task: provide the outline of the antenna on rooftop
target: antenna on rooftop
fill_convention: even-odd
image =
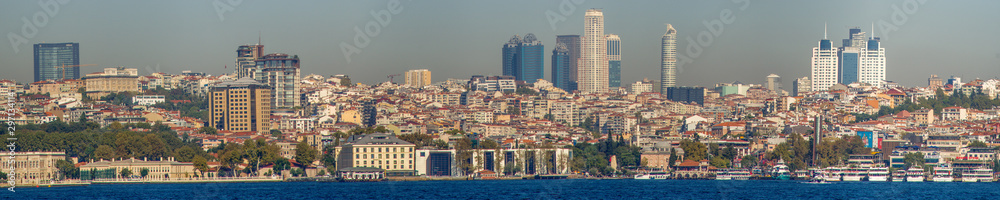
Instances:
[[[828,23],[824,22],[824,39],[827,39],[827,24]]]
[[[260,45],[261,43],[261,32],[259,29],[259,34],[258,43],[256,44]]]

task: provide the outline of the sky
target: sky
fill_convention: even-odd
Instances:
[[[327,0],[313,1],[194,0],[156,1],[97,0],[92,1],[43,0],[39,1],[4,1],[0,9],[0,32],[7,38],[0,43],[0,78],[30,83],[33,73],[32,43],[80,42],[81,64],[98,64],[80,69],[82,74],[100,71],[105,67],[138,68],[141,75],[159,72],[177,74],[184,70],[200,71],[215,75],[233,72],[238,45],[262,42],[265,53],[284,53],[300,56],[302,75],[315,74],[324,75],[347,74],[355,81],[369,84],[386,81],[389,74],[400,74],[411,69],[430,69],[435,82],[450,78],[467,79],[473,75],[501,75],[501,47],[514,35],[535,34],[545,46],[545,79],[551,78],[551,54],[557,35],[583,35],[584,12],[590,8],[601,8],[605,15],[605,34],[618,34],[622,39],[622,86],[647,78],[658,81],[660,66],[660,40],[669,22],[678,32],[678,55],[688,57],[690,61],[679,66],[678,86],[713,86],[717,83],[739,81],[744,83],[763,84],[768,73],[780,75],[785,89],[790,91],[795,78],[808,76],[811,51],[824,36],[824,23],[829,37],[838,47],[850,27],[861,27],[862,31],[870,33],[873,25],[887,56],[887,79],[908,86],[926,86],[928,77],[933,74],[943,77],[960,76],[965,80],[1000,77],[1000,22],[999,1],[977,0],[961,1],[909,0],[873,1],[767,1],[745,0],[721,1],[630,1],[568,0],[546,1],[528,0],[478,1],[449,0],[433,1],[388,0],[354,1]],[[366,32],[367,42],[354,29]],[[50,1],[59,6],[42,6]]]

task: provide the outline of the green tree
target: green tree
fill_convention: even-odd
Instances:
[[[677,159],[678,161],[678,156],[675,148],[671,147],[670,150],[670,157],[669,157],[667,169],[669,169],[675,166]]]
[[[331,145],[324,146],[322,162],[325,167],[329,170],[335,170],[336,168],[336,156],[335,147]],[[332,175],[333,171],[331,171]]]
[[[981,141],[977,140],[974,140],[967,145],[967,146],[971,148],[987,148],[988,146],[988,145]],[[998,168],[1000,168],[999,166]]]
[[[481,144],[480,147],[482,149],[496,149],[500,148],[500,144],[496,141],[491,139],[484,139]]]
[[[291,164],[289,160],[285,158],[281,157],[283,158],[278,158],[275,162],[275,164],[273,168],[278,174],[282,174],[281,172],[284,170],[290,170],[291,168]]]
[[[193,164],[196,169],[198,169],[201,174],[204,175],[204,171],[205,172],[208,170],[207,161],[205,158],[199,155],[197,155],[191,160],[193,160]]]
[[[199,133],[203,134],[212,135],[217,135],[217,129],[209,126],[204,126],[199,129]]]
[[[147,177],[149,173],[149,169],[147,168],[141,168],[140,172],[140,176],[144,178]]]
[[[915,166],[923,167],[925,163],[925,159],[923,153],[917,152],[912,152],[914,153],[909,153],[905,154],[904,158],[904,162],[905,168],[909,169],[910,167]]]
[[[132,172],[127,168],[122,168],[122,169],[119,174],[121,178],[129,178],[132,174]]]
[[[472,164],[472,157],[473,153],[472,148],[472,143],[471,139],[467,138],[462,138],[456,142],[455,148],[456,152],[455,158],[456,164],[461,171],[465,174],[472,174],[474,167]]]
[[[741,166],[741,167],[749,169],[754,167],[757,165],[758,161],[757,157],[752,155],[745,155],[740,162]]]
[[[730,163],[729,161],[717,156],[717,157],[712,158],[711,162],[710,160],[710,165],[719,168],[728,168]]]
[[[683,140],[680,142],[680,146],[684,151],[684,159],[689,160],[699,161],[707,158],[707,154],[708,148],[702,143],[689,140]]]
[[[269,132],[272,137],[280,137],[282,134],[283,133],[279,130],[275,129],[271,129]]]
[[[299,142],[296,146],[295,160],[299,163],[305,166],[311,166],[312,162],[316,160],[317,154],[317,150],[316,150],[306,142],[302,141],[304,142]]]
[[[74,165],[68,161],[64,160],[59,160],[56,162],[56,166],[59,171],[61,178],[59,179],[78,179],[79,177],[79,168],[75,167],[75,165]]]
[[[95,149],[94,154],[94,158],[96,159],[111,160],[115,158],[117,158],[114,151],[110,146],[106,145],[100,145]]]

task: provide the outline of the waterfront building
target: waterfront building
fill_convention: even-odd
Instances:
[[[63,66],[80,65],[79,47],[79,43],[39,43],[34,45],[34,82],[50,80],[79,79],[81,76],[79,67],[67,67],[63,68]]]
[[[433,149],[426,147],[415,151],[416,175],[425,176],[460,176],[458,167],[455,162],[455,155],[456,153],[454,149]]]
[[[298,57],[280,53],[276,53],[266,55],[256,60],[256,66],[257,70],[255,80],[270,86],[272,90],[271,101],[272,113],[280,115],[292,115],[296,111],[292,109],[301,106],[301,100],[300,91],[301,87],[300,78],[300,61]]]
[[[410,70],[405,73],[405,84],[411,87],[420,88],[424,86],[432,84],[432,74],[430,70],[424,69],[418,69],[416,70]]]
[[[504,44],[502,49],[503,71],[503,76],[514,76],[517,81],[524,81],[529,84],[533,83],[539,79],[544,79],[544,46],[532,33],[528,33],[522,39],[516,35],[511,38],[508,43]]]
[[[3,171],[8,173],[7,177],[16,181],[16,184],[26,184],[30,185],[47,184],[51,183],[50,180],[59,178],[59,170],[56,164],[57,161],[66,159],[66,152],[12,152],[12,156],[4,152],[4,156],[0,156],[0,162],[2,162]],[[13,173],[7,170],[12,168],[16,169]]]
[[[608,91],[608,62],[606,46],[606,39],[604,33],[604,23],[603,12],[599,9],[590,9],[585,12],[584,34],[582,41],[580,64],[578,71],[578,75],[579,79],[577,88],[582,92],[589,93],[604,93]]]
[[[667,93],[666,88],[672,87],[676,86],[677,71],[676,66],[677,61],[676,56],[676,52],[677,42],[676,44],[677,33],[671,24],[667,24],[667,30],[661,38],[661,79],[660,81],[662,85],[660,93]]]
[[[564,44],[567,49],[569,64],[568,62],[569,86],[569,90],[562,88],[567,91],[572,91],[577,89],[579,78],[578,79],[579,60],[581,56],[581,35],[557,35],[557,44]]]
[[[134,68],[126,68],[121,67],[117,68],[105,68],[103,72],[97,72],[88,74],[82,78],[86,84],[86,95],[93,99],[98,99],[112,93],[129,92],[139,92],[138,71]]]
[[[606,36],[607,44],[607,54],[609,62],[608,67],[609,78],[608,79],[609,83],[609,87],[614,88],[621,87],[621,50],[620,45],[621,41],[619,36],[614,34],[609,34]]]
[[[202,174],[195,170],[192,162],[176,162],[173,157],[169,157],[156,160],[150,160],[146,158],[138,159],[134,158],[114,160],[101,160],[88,163],[84,165],[80,166],[80,176],[82,180],[109,179],[133,179],[156,180],[170,180],[187,179]],[[132,175],[127,177],[122,177],[121,173],[124,169],[128,169]],[[148,170],[148,174],[144,177],[140,176],[143,169]]]
[[[263,49],[264,45],[257,44],[255,45],[242,45],[237,48],[237,58],[235,68],[235,73],[237,78],[248,77],[254,78],[258,70],[256,68],[256,60],[264,56]]]
[[[416,168],[414,162],[415,145],[411,143],[399,139],[394,135],[383,133],[376,133],[364,135],[355,135],[350,137],[340,146],[336,147],[338,158],[337,170],[354,167],[368,167],[381,169],[385,170],[386,176],[413,176]]]
[[[252,132],[261,133],[268,131],[272,128],[271,117],[272,101],[271,97],[272,93],[271,87],[253,80],[248,77],[244,77],[234,81],[225,81],[214,85],[209,94],[209,125],[221,131],[225,130],[237,132],[244,132],[248,131]]]
[[[571,91],[575,90],[576,83],[571,79],[572,77],[572,64],[575,63],[571,58],[569,48],[563,43],[558,43],[552,53],[552,62],[551,79],[554,86],[561,89],[565,91]]]

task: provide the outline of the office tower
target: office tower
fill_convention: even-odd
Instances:
[[[676,102],[690,103],[694,103],[703,104],[704,100],[705,87],[667,87],[667,99]]]
[[[120,67],[118,68],[104,68],[103,72],[93,73],[88,74],[81,79],[85,82],[86,96],[92,99],[99,99],[107,95],[122,92],[139,92],[138,70],[134,68],[126,68]]]
[[[564,44],[568,51],[569,67],[569,83],[571,90],[566,91],[571,91],[576,90],[578,81],[578,77],[579,59],[581,55],[581,39],[580,35],[557,35],[557,43],[561,43]]]
[[[514,76],[519,81],[524,81],[529,84],[533,83],[539,79],[544,79],[544,46],[532,33],[528,33],[522,38],[515,35],[502,47],[503,71],[503,75],[508,76]]]
[[[849,32],[848,39],[843,39],[842,42],[842,46],[845,47],[851,47],[852,45],[853,39],[855,35],[861,33],[861,29],[858,27],[854,27],[850,29],[849,28]]]
[[[570,54],[568,49],[564,43],[558,43],[552,53],[552,62],[551,79],[555,87],[556,87],[569,92],[575,90],[574,85],[570,79],[571,77],[571,63]]]
[[[667,30],[661,38],[661,79],[660,81],[662,85],[660,93],[663,94],[667,92],[665,88],[674,87],[676,86],[676,77],[677,73],[676,64],[676,41],[677,33],[671,24],[667,24]]]
[[[410,70],[405,73],[405,84],[411,87],[419,88],[423,87],[432,83],[432,75],[430,70],[424,69],[418,69],[416,70]]]
[[[859,55],[860,51],[858,47],[851,46],[853,47],[843,47],[839,49],[838,56],[839,61],[838,62],[840,65],[838,74],[840,75],[838,82],[846,85],[852,83],[859,82],[859,76],[860,68]]]
[[[765,85],[767,89],[773,91],[777,91],[782,89],[780,76],[775,74],[771,74],[766,77],[766,85]]]
[[[832,86],[837,83],[839,77],[838,74],[838,52],[836,48],[833,48],[831,41],[826,38],[826,33],[824,33],[824,38],[818,42],[818,46],[812,49],[811,66],[811,76],[812,84],[811,89],[814,91],[823,91],[828,90]]]
[[[604,22],[602,10],[597,9],[588,9],[585,14],[585,33],[582,39],[580,66],[578,70],[578,88],[581,92],[598,93],[604,93],[608,91],[608,63],[606,45],[606,40],[604,34]]]
[[[80,65],[79,56],[79,43],[40,43],[34,45],[34,82],[49,80],[80,79],[81,74],[78,65]],[[73,67],[62,67],[64,66],[75,66]]]
[[[794,82],[793,83],[794,85],[793,96],[798,96],[803,92],[808,92],[812,90],[811,88],[812,86],[812,81],[808,78],[810,77],[801,77],[803,78],[799,78]]]
[[[268,54],[256,60],[255,68],[259,69],[255,76],[256,81],[269,85],[272,89],[272,95],[271,106],[273,114],[286,115],[291,115],[296,111],[292,109],[301,105],[300,90],[300,64],[298,56],[290,56],[286,54],[277,53]]]
[[[256,75],[256,60],[263,56],[263,45],[257,44],[255,45],[240,45],[236,51],[237,53],[237,59],[235,67],[235,73],[237,78],[248,77],[255,78],[252,76]]]
[[[248,131],[261,133],[271,129],[270,117],[271,115],[271,102],[272,90],[270,86],[256,81],[247,76],[233,81],[226,81],[213,85],[209,94],[210,105],[209,110],[210,116],[209,125],[219,130],[225,130],[237,132],[241,132]]]
[[[876,87],[883,87],[886,83],[886,66],[885,49],[881,47],[878,37],[872,37],[865,43],[866,47],[860,48],[859,57],[859,82],[866,83]]]
[[[620,37],[614,34],[610,34],[606,36],[607,44],[607,54],[609,62],[609,87],[621,87],[621,64]]]

